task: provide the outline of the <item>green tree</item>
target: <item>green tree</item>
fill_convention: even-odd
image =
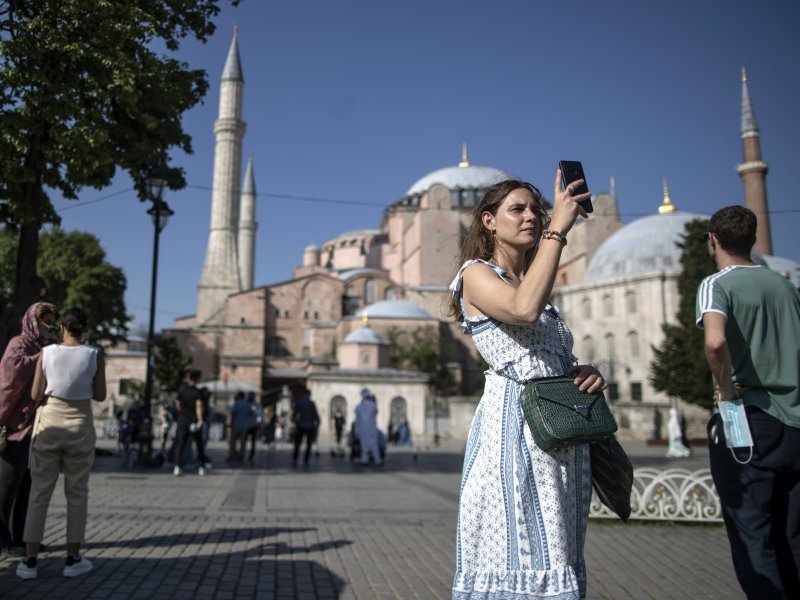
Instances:
[[[154,162],[164,161],[170,148],[192,152],[190,137],[182,130],[181,115],[202,100],[208,88],[206,73],[172,57],[186,37],[205,42],[214,31],[213,18],[219,13],[221,0],[92,0],[0,0],[0,220],[19,233],[11,311],[6,309],[0,335],[0,349],[4,348],[18,315],[14,313],[38,299],[37,259],[39,251],[39,233],[43,223],[59,223],[47,193],[55,190],[67,199],[75,199],[82,187],[102,188],[110,183],[118,167],[129,173],[140,195],[144,199],[144,179]],[[175,190],[185,185],[182,169],[169,169],[170,185]]]
[[[124,295],[126,288],[126,279],[121,269],[106,262],[106,256],[96,237],[90,233],[74,231],[68,233],[55,226],[41,235],[37,269],[47,288],[46,300],[52,302],[62,310],[71,307],[80,307],[88,313],[90,319],[87,341],[93,343],[102,340],[115,341],[122,338],[127,330],[126,324],[129,319],[125,310]],[[9,227],[0,232],[0,255],[13,264],[18,246],[18,236]],[[13,280],[13,274],[5,262],[0,271],[0,290],[10,290]]]
[[[153,375],[162,390],[168,392],[176,392],[185,378],[192,361],[191,357],[184,355],[176,339],[171,336],[164,336],[157,339],[155,343],[155,356],[153,366]]]
[[[655,357],[650,366],[650,381],[654,388],[676,398],[708,408],[713,406],[712,395],[713,389],[711,373],[705,358],[703,333],[695,324],[696,289],[704,278],[716,271],[713,260],[709,257],[703,235],[707,230],[708,220],[696,219],[686,224],[683,239],[678,245],[682,250],[681,260],[682,270],[677,282],[679,301],[677,324],[666,324],[662,326],[664,338],[658,348],[654,347]]]
[[[390,363],[394,368],[413,369],[426,373],[429,377],[429,386],[434,393],[439,396],[445,396],[452,392],[454,382],[452,374],[447,365],[448,350],[440,347],[440,340],[432,327],[420,327],[411,332],[408,341],[403,340],[403,336],[399,330],[392,328],[388,333],[390,348]]]

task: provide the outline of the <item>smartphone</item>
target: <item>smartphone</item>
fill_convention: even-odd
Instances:
[[[577,180],[583,179],[584,181],[581,185],[574,190],[574,194],[578,195],[590,192],[589,191],[582,165],[580,161],[566,161],[563,160],[558,163],[562,174],[562,180],[564,187]],[[587,213],[594,212],[590,197],[578,203]]]

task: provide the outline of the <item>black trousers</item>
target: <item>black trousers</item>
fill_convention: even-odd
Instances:
[[[752,459],[745,465],[737,463],[726,445],[721,417],[714,414],[708,424],[711,473],[720,498],[735,571],[740,584],[748,599],[800,599],[800,429],[784,425],[781,421],[754,407],[747,407],[748,420],[754,444]],[[748,459],[749,449],[733,449],[740,462]]]
[[[197,453],[198,463],[202,466],[210,462],[210,460],[205,451],[205,433],[204,429],[205,427],[204,423],[198,423],[196,431],[192,434],[194,439]]]
[[[191,440],[193,436],[190,430],[191,425],[193,421],[189,418],[179,413],[177,419],[175,443],[175,465],[182,468],[186,460],[187,451]]]
[[[28,468],[28,460],[31,437],[29,436],[20,441],[8,441],[6,449],[0,459],[0,544],[4,547],[23,544],[23,535],[31,484],[30,470]]]
[[[304,464],[308,465],[312,446],[315,438],[315,429],[305,429],[297,428],[294,437],[294,444],[293,463],[296,464],[298,458],[300,447],[304,438],[306,441],[306,447],[304,457]]]

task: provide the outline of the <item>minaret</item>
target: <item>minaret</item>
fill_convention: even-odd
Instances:
[[[248,158],[241,200],[240,217],[238,232],[238,256],[242,290],[251,290],[253,286],[255,259],[255,236],[257,228],[255,217],[256,190],[253,172],[252,157]]]
[[[755,213],[758,220],[755,249],[763,255],[772,255],[771,233],[767,199],[766,183],[765,179],[768,171],[768,165],[762,161],[760,143],[760,135],[750,98],[746,70],[742,67],[742,101],[741,134],[743,149],[743,163],[737,166],[737,170],[743,180],[745,206]]]
[[[243,80],[238,48],[236,28],[221,78],[219,115],[214,125],[215,147],[210,231],[205,262],[198,289],[197,322],[201,324],[206,322],[223,307],[225,300],[228,296],[241,290],[237,248],[237,232],[239,213],[242,142],[245,131],[245,123],[241,120],[242,110]]]

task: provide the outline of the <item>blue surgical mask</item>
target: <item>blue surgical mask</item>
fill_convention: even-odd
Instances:
[[[745,408],[741,399],[737,399],[721,401],[717,404],[723,424],[723,427],[727,448],[741,448],[750,447],[752,456],[752,451],[753,443]]]

